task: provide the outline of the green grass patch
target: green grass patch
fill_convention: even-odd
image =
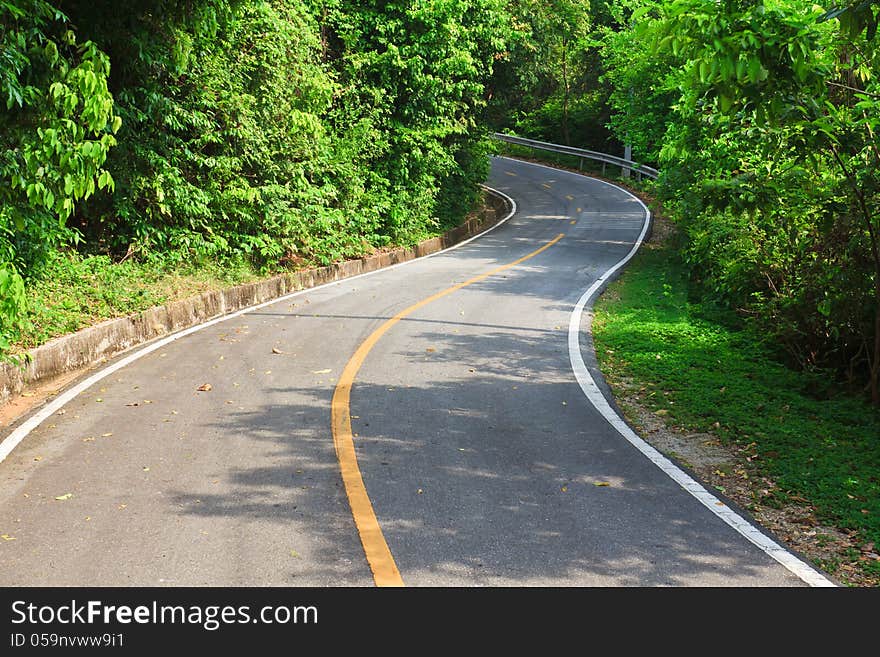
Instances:
[[[70,249],[49,252],[40,267],[26,280],[25,293],[27,304],[26,328],[16,328],[12,336],[13,353],[21,353],[57,337],[71,333],[109,319],[125,316],[205,292],[263,279],[288,271],[327,264],[332,261],[316,256],[300,255],[294,260],[286,260],[273,266],[256,267],[247,255],[225,256],[204,252],[197,245],[166,251],[140,251],[133,258],[116,261],[105,255],[83,254]],[[452,226],[431,225],[395,243],[388,242],[387,248],[406,246],[441,234]],[[377,252],[364,240],[360,240],[350,255],[357,257]],[[478,217],[488,202],[482,195],[467,217]]]
[[[113,262],[109,257],[101,255],[86,256],[73,252],[53,252],[37,276],[26,284],[28,326],[15,336],[14,348],[20,351],[40,345],[53,338],[73,332],[104,320],[124,316],[200,293],[258,279],[260,275],[244,262],[215,262],[204,259],[199,260],[172,253],[149,257],[138,261]]]
[[[593,327],[598,359],[611,385],[626,378],[639,386],[645,406],[664,415],[670,423],[687,431],[711,432],[729,444],[750,445],[759,470],[777,483],[783,496],[801,498],[814,506],[822,521],[858,532],[860,540],[880,545],[880,411],[861,398],[848,394],[829,379],[794,371],[774,360],[770,346],[715,308],[710,311],[689,301],[686,275],[671,245],[653,245],[642,250],[622,275],[598,301]],[[880,573],[880,563],[866,566]]]

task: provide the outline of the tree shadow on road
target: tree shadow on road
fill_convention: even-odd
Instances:
[[[419,585],[624,585],[752,585],[792,583],[779,566],[747,544],[608,427],[581,395],[562,351],[540,331],[506,329],[472,335],[416,330],[406,349],[376,355],[383,367],[365,366],[352,392],[352,422],[359,465],[388,543],[407,583]],[[226,415],[209,429],[269,444],[278,465],[236,469],[229,475],[240,494],[232,499],[204,500],[196,506],[185,491],[174,493],[183,513],[284,519],[284,513],[299,512],[297,519],[310,533],[327,533],[327,524],[341,522],[320,511],[345,512],[329,426],[329,391],[281,386],[271,392],[304,401]],[[404,372],[420,372],[421,384],[409,383]],[[353,530],[353,525],[343,520],[334,531]],[[277,497],[287,499],[286,508],[279,513]]]

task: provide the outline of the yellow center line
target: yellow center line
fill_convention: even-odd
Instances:
[[[356,455],[351,424],[350,397],[355,378],[370,351],[384,334],[397,323],[415,311],[440,298],[515,266],[540,254],[563,238],[565,234],[559,234],[551,241],[525,256],[448,288],[405,309],[383,323],[360,345],[346,365],[337,384],[331,403],[331,426],[336,453],[344,485],[352,513],[368,563],[377,586],[403,586],[403,581],[380,527],[365,486]]]

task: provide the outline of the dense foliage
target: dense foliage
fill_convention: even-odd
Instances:
[[[737,309],[743,319],[760,329],[791,363],[808,370],[836,372],[853,383],[865,383],[875,404],[880,402],[880,189],[877,130],[880,123],[880,61],[875,37],[880,3],[863,1],[823,9],[803,0],[738,1],[680,0],[670,3],[647,0],[621,0],[615,4],[627,29],[604,29],[605,81],[611,84],[612,127],[634,144],[634,150],[658,161],[664,173],[657,190],[688,236],[683,253],[701,295]]]
[[[24,284],[22,274],[48,251],[79,237],[65,225],[78,201],[90,198],[97,188],[112,188],[113,180],[103,166],[109,149],[116,143],[112,133],[119,129],[120,119],[113,115],[113,102],[107,88],[108,59],[91,40],[78,45],[75,33],[68,28],[63,15],[43,0],[0,1],[0,93],[5,109],[0,115],[0,333],[0,355],[8,347],[10,334],[24,321]]]
[[[505,15],[498,0],[435,0],[415,3],[351,2],[344,0],[134,0],[123,5],[109,0],[3,0],[0,55],[5,112],[0,118],[5,153],[0,164],[0,332],[0,352],[22,322],[23,284],[57,268],[59,249],[77,246],[81,252],[121,259],[151,258],[157,254],[190,260],[247,260],[257,267],[273,268],[299,262],[328,262],[390,244],[407,244],[457,222],[473,205],[488,168],[483,113],[487,81],[504,49]],[[78,46],[74,34],[89,40]]]
[[[608,100],[611,87],[601,83],[600,78],[605,69],[597,38],[603,25],[617,25],[618,16],[612,14],[606,0],[511,0],[506,4],[511,27],[508,37],[508,55],[497,64],[490,88],[489,120],[495,129],[515,131],[526,136],[575,146],[582,145],[609,152],[622,151],[622,142],[608,129],[611,118]]]

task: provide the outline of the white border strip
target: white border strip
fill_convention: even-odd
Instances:
[[[626,256],[610,268],[586,290],[575,305],[570,318],[568,333],[568,346],[570,362],[576,378],[585,396],[614,429],[659,468],[718,517],[743,536],[810,586],[819,587],[836,587],[833,582],[772,540],[735,512],[635,433],[610,405],[587,368],[582,356],[579,339],[583,313],[602,286],[607,281],[634,256],[641,245],[649,227],[651,216],[650,210],[637,196],[617,185],[581,174],[520,160],[515,161],[583,177],[615,188],[626,193],[641,205],[645,213],[644,225],[636,242]]]
[[[483,185],[485,189],[502,197],[510,203],[512,209],[505,217],[486,230],[474,236],[445,249],[411,260],[294,292],[234,312],[185,329],[161,339],[112,364],[89,377],[61,394],[43,407],[19,426],[0,442],[0,462],[4,461],[16,446],[44,421],[76,397],[98,382],[122,368],[159,349],[179,339],[214,325],[309,292],[387,271],[451,251],[465,245],[497,228],[510,219],[517,212],[517,205],[512,198],[496,189]]]

